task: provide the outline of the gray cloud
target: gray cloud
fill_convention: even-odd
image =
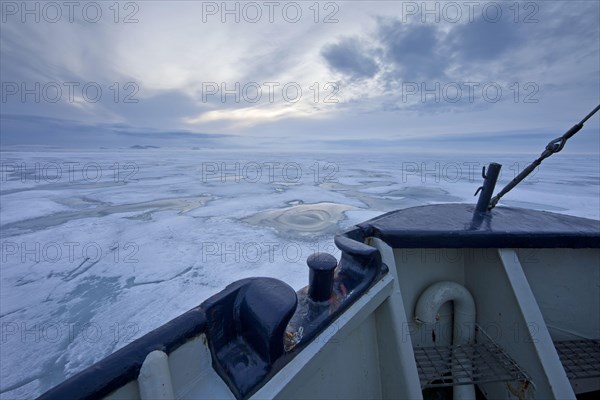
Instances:
[[[336,43],[327,46],[320,52],[330,67],[353,78],[372,78],[380,69],[374,59],[374,54],[379,54],[384,62],[392,72],[386,76],[386,80],[409,79],[429,79],[444,76],[444,68],[447,64],[446,56],[437,37],[435,26],[422,24],[404,24],[397,20],[381,18],[377,20],[378,25],[377,32],[369,41],[370,45],[360,44],[360,38],[345,38]],[[379,43],[377,48],[374,43]]]
[[[492,22],[479,18],[471,22],[458,25],[451,31],[449,40],[453,50],[464,60],[486,61],[495,59],[503,55],[523,43],[520,33],[520,25],[513,22],[513,19],[505,16],[496,22]]]
[[[367,48],[359,43],[357,38],[345,38],[337,43],[326,46],[321,53],[328,64],[331,68],[349,76],[353,78],[369,78],[374,76],[379,70],[378,65],[372,57],[372,50]]]
[[[418,24],[407,25],[396,20],[392,21],[379,19],[378,40],[383,47],[386,61],[394,66],[395,75],[404,79],[432,79],[444,76],[444,68],[448,65],[447,56],[442,47],[434,25]]]

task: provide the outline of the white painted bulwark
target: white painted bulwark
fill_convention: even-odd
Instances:
[[[393,249],[380,239],[376,238],[369,238],[369,244],[379,249],[382,256],[382,260],[390,269],[389,273],[394,277],[393,289],[389,297],[376,311],[376,316],[380,339],[378,345],[381,375],[382,397],[386,399],[413,399],[418,400],[423,398],[411,339],[409,326],[400,289],[397,269]]]

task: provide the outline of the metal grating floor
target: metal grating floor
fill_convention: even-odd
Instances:
[[[574,380],[588,378],[600,377],[600,340],[577,340],[575,341],[559,341],[554,343],[566,373],[569,380]]]
[[[453,346],[415,347],[414,352],[421,385],[421,389],[491,382],[531,381],[525,373],[500,347],[488,338],[483,331],[479,330],[488,340],[482,343],[476,343],[471,345]]]

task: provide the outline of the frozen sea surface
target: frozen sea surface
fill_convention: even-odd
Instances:
[[[493,161],[504,164],[499,186],[507,183],[536,156],[484,157],[392,154],[388,155],[339,154],[333,155],[261,154],[158,150],[83,151],[1,152],[2,170],[0,205],[2,251],[0,313],[2,329],[1,346],[0,396],[4,399],[30,399],[146,333],[195,306],[237,279],[253,276],[268,276],[284,280],[297,290],[307,283],[306,257],[314,251],[328,251],[340,257],[333,244],[333,234],[392,209],[447,202],[476,202],[473,194],[481,182],[481,166]],[[598,157],[560,154],[546,161],[537,172],[504,198],[502,205],[539,209],[596,219],[600,218],[600,166]]]

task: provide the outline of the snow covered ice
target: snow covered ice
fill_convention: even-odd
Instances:
[[[267,276],[283,280],[296,289],[306,286],[309,274],[304,261],[314,251],[326,251],[340,257],[332,242],[335,233],[391,210],[427,204],[451,202],[475,203],[474,192],[482,184],[481,168],[493,160],[504,165],[498,186],[503,186],[538,155],[468,157],[464,155],[364,154],[304,155],[296,154],[207,152],[191,150],[142,149],[130,150],[2,152],[1,227],[2,251],[0,313],[2,328],[1,397],[27,399],[39,394],[191,308],[238,279],[254,276]],[[600,219],[600,170],[598,157],[562,154],[544,162],[537,172],[505,197],[499,205],[530,208]]]

